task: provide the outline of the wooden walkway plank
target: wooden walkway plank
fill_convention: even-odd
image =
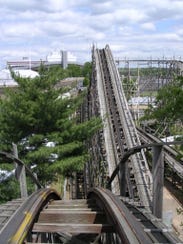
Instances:
[[[94,233],[98,234],[103,232],[112,233],[114,230],[112,225],[108,224],[70,224],[62,223],[64,224],[52,223],[35,223],[33,228],[33,232],[53,233],[56,232],[66,233],[81,234],[87,233],[89,234]]]
[[[44,211],[40,213],[39,219],[38,221],[42,223],[65,223],[80,223],[84,224],[101,223],[106,223],[106,218],[103,212],[86,212],[88,211],[79,212],[73,211],[51,212],[48,210],[49,211]]]

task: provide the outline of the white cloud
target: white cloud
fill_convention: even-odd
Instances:
[[[120,21],[127,23],[136,23],[147,19],[146,13],[143,12],[143,11],[135,9],[117,9],[114,14],[114,18],[119,22],[122,22]]]
[[[1,63],[8,58],[15,58],[23,56],[27,56],[30,48],[33,56],[38,59],[45,57],[52,49],[60,49],[64,48],[71,51],[76,52],[78,56],[89,57],[90,47],[92,43],[97,43],[98,47],[103,47],[106,43],[110,44],[112,49],[115,53],[119,52],[133,56],[137,55],[144,56],[155,54],[156,56],[162,53],[177,53],[183,55],[183,50],[182,46],[183,40],[183,34],[182,27],[183,19],[182,15],[183,9],[183,0],[148,0],[144,1],[134,0],[123,1],[119,0],[77,0],[79,1],[71,0],[31,0],[27,1],[21,0],[0,0],[1,7],[0,12],[0,57]]]
[[[156,27],[154,23],[149,23],[151,22],[147,23],[143,23],[141,26],[142,29],[147,30],[155,31],[156,29]]]
[[[94,15],[107,13],[111,13],[111,11],[113,8],[113,2],[111,1],[105,1],[107,2],[103,1],[104,2],[99,1],[101,2],[96,2],[91,5],[92,12]]]

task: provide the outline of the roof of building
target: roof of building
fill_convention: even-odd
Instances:
[[[0,86],[16,86],[18,85],[12,77],[9,69],[4,69],[0,71]]]
[[[23,78],[34,78],[40,75],[39,74],[39,73],[35,71],[28,69],[25,70],[21,69],[20,70],[16,70],[14,71],[16,75],[18,75]]]
[[[11,73],[9,69],[4,69],[0,71],[0,86],[16,86],[18,85],[16,81],[12,78]],[[39,76],[39,73],[35,71],[31,70],[16,70],[14,71],[16,75],[18,75],[23,78],[36,78],[34,77]]]

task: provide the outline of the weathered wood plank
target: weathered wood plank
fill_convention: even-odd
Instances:
[[[48,210],[46,211],[44,211],[40,214],[38,222],[45,223],[80,223],[84,224],[89,223],[87,224],[96,223],[106,223],[106,218],[103,212],[73,212],[69,211],[59,212],[51,212]]]
[[[87,207],[92,208],[96,208],[96,205],[92,205],[82,204],[78,204],[74,203],[76,204],[73,203],[72,205],[70,204],[64,204],[66,205],[59,204],[55,205],[57,204],[52,205],[52,204],[48,206],[48,210],[50,208],[55,209],[53,208],[58,209],[56,208],[62,209],[77,208],[77,209],[80,208],[89,208]]]
[[[72,211],[78,212],[87,211],[89,212],[93,211],[97,211],[100,209],[96,208],[98,209],[94,208],[53,208],[49,207],[48,209],[47,207],[47,210],[55,212],[53,211],[57,212],[55,211],[59,212],[69,211],[73,212]]]
[[[70,205],[75,204],[91,204],[95,203],[95,201],[90,199],[76,199],[72,200],[59,200],[50,202],[50,205],[54,205],[61,204],[59,205],[65,204],[63,205],[67,204],[66,205],[72,204]]]
[[[65,223],[61,224],[55,223],[35,223],[33,228],[33,232],[39,232],[52,233],[56,232],[67,233],[79,234],[80,233],[95,233],[108,232],[106,233],[112,232],[114,231],[113,226],[109,224],[69,224]]]

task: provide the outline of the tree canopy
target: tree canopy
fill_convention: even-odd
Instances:
[[[177,120],[181,120],[179,121],[183,122],[183,105],[182,107],[183,101],[183,77],[179,76],[174,80],[170,83],[164,86],[160,89],[158,91],[156,99],[156,105],[155,107],[151,106],[146,112],[146,114],[145,118],[153,119],[157,119],[158,121],[162,121],[165,119],[170,122],[174,122]]]
[[[68,175],[74,171],[81,170],[88,156],[87,151],[85,147],[85,143],[93,134],[97,130],[102,126],[99,118],[94,118],[88,121],[79,124],[76,112],[83,101],[85,93],[80,93],[67,98],[63,96],[66,88],[61,87],[56,89],[55,85],[57,81],[71,74],[74,76],[85,74],[86,78],[89,74],[90,70],[88,64],[83,67],[70,66],[68,69],[64,70],[59,67],[53,67],[48,70],[41,66],[39,71],[41,76],[31,79],[14,76],[19,86],[15,89],[7,89],[5,98],[0,100],[0,150],[6,151],[10,151],[12,147],[12,142],[18,145],[19,156],[29,167],[34,166],[34,170],[37,174],[39,179],[45,185],[48,181],[52,181],[57,174]]]

